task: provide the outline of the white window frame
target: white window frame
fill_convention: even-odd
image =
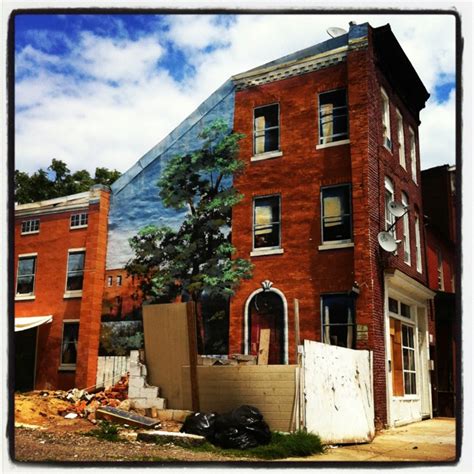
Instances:
[[[19,254],[18,257],[17,268],[17,272],[15,286],[15,301],[28,300],[35,300],[35,290],[37,269],[38,259],[38,254],[36,251],[35,253]],[[21,258],[22,260],[27,258],[34,258],[35,260],[33,278],[33,291],[29,293],[17,293],[18,288],[19,268]]]
[[[353,243],[352,211],[352,190],[350,184],[338,184],[340,185],[322,186],[320,192],[320,199],[321,233],[321,247],[332,246],[336,246]],[[349,209],[350,231],[350,239],[332,240],[324,240],[324,203],[323,194],[324,190],[328,189],[337,188],[345,187],[349,189]]]
[[[418,214],[415,214],[415,237],[416,259],[416,266],[417,272],[422,273],[422,265],[421,246],[420,225],[420,219]]]
[[[404,257],[404,261],[406,264],[411,266],[411,250],[410,231],[409,214],[407,211],[403,217],[403,237]],[[409,205],[408,196],[403,191],[401,194],[401,201],[403,206],[407,207]]]
[[[113,283],[113,276],[107,276],[107,285],[108,287],[112,287]]]
[[[253,198],[252,215],[252,250],[250,254],[252,256],[279,254],[283,254],[282,241],[282,234],[281,230],[282,226],[281,220],[282,210],[282,199],[280,194],[271,194],[269,195],[256,196]],[[256,201],[263,199],[274,198],[274,197],[278,198],[279,202],[279,214],[277,223],[279,227],[279,246],[263,247],[255,248],[255,233]]]
[[[88,226],[88,212],[79,212],[81,213],[77,213],[71,214],[70,219],[70,229],[74,229],[87,228]],[[79,221],[79,224],[74,224],[73,221],[77,217]],[[82,222],[85,221],[85,223]]]
[[[122,280],[123,282],[122,275],[117,275],[116,278],[116,286],[121,287],[122,285]]]
[[[406,162],[405,149],[404,128],[403,117],[398,109],[396,109],[397,119],[397,132],[398,136],[399,156],[399,161],[401,166],[406,170]]]
[[[77,290],[67,290],[67,284],[69,273],[69,257],[71,253],[77,253],[84,252],[84,257],[83,280],[84,285],[85,271],[85,266],[86,248],[75,248],[73,249],[68,249],[68,253],[66,273],[65,284],[65,292],[63,296],[65,298],[73,298],[82,297],[83,289]]]
[[[64,363],[62,361],[63,352],[64,330],[67,324],[78,324],[78,336],[77,343],[79,340],[79,331],[80,319],[64,319],[63,322],[62,329],[61,344],[60,349],[59,370],[66,371],[72,371],[76,370],[77,366],[77,362],[79,355],[77,352],[76,359],[76,363],[72,364]]]
[[[412,178],[416,185],[417,183],[417,161],[416,142],[416,138],[414,130],[410,127],[409,129],[410,143],[410,150],[411,168]]]
[[[281,130],[280,109],[280,105],[277,101],[276,103],[272,103],[254,107],[253,112],[253,122],[252,126],[253,144],[253,156],[251,157],[251,161],[259,161],[263,160],[277,157],[282,156],[281,145]],[[264,129],[263,131],[278,129],[278,145],[276,150],[272,150],[264,152],[257,153],[256,148],[256,133],[255,112],[259,109],[267,108],[268,107],[277,106],[278,124],[277,126],[269,127]]]
[[[406,397],[418,397],[418,386],[417,363],[417,353],[416,355],[417,340],[416,336],[417,328],[412,324],[406,324],[402,322],[401,325],[401,338],[402,360],[403,379],[404,395]],[[414,374],[415,385],[415,389],[414,393],[407,393],[405,378],[406,373],[410,374]],[[403,340],[403,328],[405,327],[412,332],[413,347],[409,346],[405,346]],[[410,351],[412,355],[414,367],[414,370],[405,367],[405,359],[404,355],[405,351]]]
[[[394,200],[394,196],[395,194],[394,189],[394,185],[392,179],[386,176],[385,177],[385,187],[384,185],[385,193],[385,198],[384,202],[385,206],[385,231],[395,222],[395,216],[389,211],[388,204]],[[396,226],[393,226],[391,232],[394,238],[396,239]],[[388,200],[388,194],[390,194],[390,200]]]
[[[339,88],[319,93],[318,96],[318,144],[317,149],[350,143],[349,134],[349,116],[347,94],[347,89],[343,88]],[[338,136],[333,134],[329,137],[324,137],[321,132],[322,128],[322,123],[321,96],[328,94],[334,93],[340,91],[344,91],[345,95],[345,106],[339,106],[339,108],[345,108],[346,128],[346,132],[342,135],[347,135],[347,137],[339,140],[333,138]],[[324,141],[330,138],[331,138],[331,141]]]
[[[388,96],[384,88],[381,88],[382,114],[382,121],[383,133],[382,131],[383,144],[385,148],[392,152],[391,128],[390,121],[390,101]]]
[[[40,219],[38,218],[36,219],[31,219],[25,220],[21,222],[21,235],[25,235],[38,234],[40,230]],[[24,228],[28,228],[30,229],[24,230]],[[35,229],[31,230],[32,226]]]

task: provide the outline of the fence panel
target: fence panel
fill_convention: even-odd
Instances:
[[[335,443],[359,443],[370,442],[375,435],[373,390],[372,377],[372,352],[348,349],[312,341],[304,341],[304,387],[306,400],[305,413],[307,430],[318,434],[326,444]]]

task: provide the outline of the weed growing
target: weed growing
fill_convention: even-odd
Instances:
[[[114,424],[104,420],[99,422],[98,429],[92,430],[84,434],[87,436],[93,436],[99,439],[116,442],[120,440],[118,432],[118,427]]]

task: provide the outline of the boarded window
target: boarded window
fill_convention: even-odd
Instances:
[[[278,104],[275,104],[257,108],[254,111],[254,155],[279,150],[279,108]]]
[[[280,248],[280,196],[267,196],[269,197],[256,198],[254,201],[254,249],[265,248]]]
[[[347,139],[348,137],[348,118],[346,89],[339,90],[323,93],[319,95],[319,143],[324,144]]]
[[[350,242],[352,239],[351,218],[350,185],[343,185],[341,186],[335,186],[322,189],[322,242]]]

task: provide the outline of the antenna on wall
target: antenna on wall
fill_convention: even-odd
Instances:
[[[402,218],[409,211],[409,207],[395,201],[391,201],[388,205],[388,208],[391,214],[396,217],[395,221],[391,224],[389,228],[384,231],[380,232],[377,237],[379,244],[383,250],[388,252],[392,252],[396,251],[397,247],[401,240],[396,240],[390,231],[391,231],[401,217]]]
[[[342,28],[336,27],[331,27],[326,30],[330,37],[335,38],[339,36],[341,36],[347,33],[347,31]]]

